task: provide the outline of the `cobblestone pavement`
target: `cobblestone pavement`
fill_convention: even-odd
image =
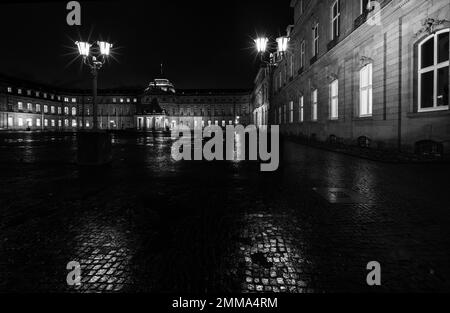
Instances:
[[[238,292],[309,292],[450,291],[450,218],[448,165],[399,165],[379,163],[286,142],[284,146],[284,162],[276,173],[259,173],[259,164],[250,162],[173,162],[170,157],[171,140],[161,135],[121,135],[114,138],[114,160],[111,167],[85,171],[74,166],[75,136],[25,134],[0,134],[0,291],[77,292],[169,292],[173,293]],[[382,265],[382,287],[368,287],[366,283],[366,264],[376,260]],[[67,265],[71,260],[81,263],[81,285],[67,286]]]

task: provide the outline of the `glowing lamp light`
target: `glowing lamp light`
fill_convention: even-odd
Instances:
[[[278,52],[279,52],[283,53],[287,51],[288,47],[289,38],[287,37],[280,37],[276,39],[278,46]]]
[[[97,43],[98,47],[99,45],[100,53],[103,55],[108,56],[113,45],[107,42],[99,41]]]
[[[89,43],[85,42],[81,42],[77,41],[76,44],[78,48],[79,53],[81,56],[85,56],[85,57],[89,56],[90,50],[91,45]]]
[[[258,53],[264,53],[266,51],[268,42],[268,38],[264,37],[260,37],[255,40],[256,46]]]

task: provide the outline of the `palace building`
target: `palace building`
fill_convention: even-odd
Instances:
[[[210,125],[248,124],[249,116],[251,92],[246,90],[176,90],[174,85],[167,79],[154,79],[147,88],[99,90],[97,100],[98,125],[100,129],[117,130],[128,130],[132,129],[142,131],[169,130],[178,125],[182,124],[191,127],[204,127]],[[92,96],[91,91],[75,90],[64,90],[11,78],[0,77],[0,130],[75,131],[79,129],[90,129],[93,125]]]
[[[449,69],[449,56],[450,4],[448,0],[382,0],[378,1],[358,0],[353,1],[333,0],[291,0],[291,6],[294,11],[295,20],[287,30],[290,41],[287,53],[277,56],[281,61],[271,71],[271,85],[269,120],[270,124],[280,124],[283,133],[321,141],[337,141],[350,144],[364,143],[374,148],[413,151],[425,143],[434,150],[450,152]],[[253,110],[264,107],[259,99],[257,105],[253,104]],[[261,114],[253,111],[253,119]]]

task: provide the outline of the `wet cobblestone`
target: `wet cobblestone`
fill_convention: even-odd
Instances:
[[[286,158],[277,173],[260,173],[256,163],[236,162],[223,163],[185,162],[175,163],[170,158],[170,140],[161,136],[116,136],[114,144],[114,162],[110,168],[85,172],[73,165],[74,156],[73,141],[59,138],[42,142],[37,138],[7,141],[0,151],[0,175],[0,291],[105,292],[177,292],[181,293],[248,292],[306,293],[313,292],[450,291],[450,243],[447,165],[398,165],[378,163],[303,146],[289,142],[285,144]],[[374,289],[366,285],[367,263],[375,260],[382,264],[382,286]],[[359,201],[331,202],[318,191],[332,188],[354,195]],[[68,286],[66,264],[75,260],[81,264],[81,286]]]

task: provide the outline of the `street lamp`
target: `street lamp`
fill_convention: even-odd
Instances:
[[[112,150],[111,133],[98,131],[97,93],[97,85],[98,71],[102,68],[111,52],[112,44],[104,41],[98,41],[94,44],[86,42],[78,41],[74,44],[76,44],[79,54],[83,59],[83,63],[87,65],[90,68],[92,76],[92,103],[93,125],[92,131],[88,132],[77,132],[78,140],[78,164],[82,166],[100,166],[111,162],[112,158]]]
[[[288,48],[289,37],[283,36],[284,37],[279,37],[276,39],[277,43],[278,53],[284,54],[287,50]]]
[[[256,44],[257,52],[260,53],[265,53],[267,48],[268,41],[269,41],[267,37],[261,37],[254,40]]]
[[[270,48],[270,43],[268,38],[266,37],[260,37],[256,39],[255,40],[254,39],[256,46],[257,53],[261,55],[261,59],[262,61],[270,66],[277,66],[279,62],[275,57],[274,59],[274,54],[270,52],[270,56],[269,61],[265,61],[264,59],[264,55]],[[289,45],[290,38],[286,36],[281,36],[283,37],[279,37],[276,39],[277,49],[277,53],[281,58],[287,52]]]
[[[97,92],[97,85],[98,71],[102,68],[110,54],[111,49],[113,45],[107,42],[101,41],[96,42],[96,49],[90,49],[94,46],[87,42],[83,42],[77,41],[76,43],[78,50],[79,54],[83,57],[83,63],[90,67],[93,80],[92,84],[93,90],[93,98],[92,102],[93,106],[93,129],[95,132],[98,128],[97,103],[96,104]]]

